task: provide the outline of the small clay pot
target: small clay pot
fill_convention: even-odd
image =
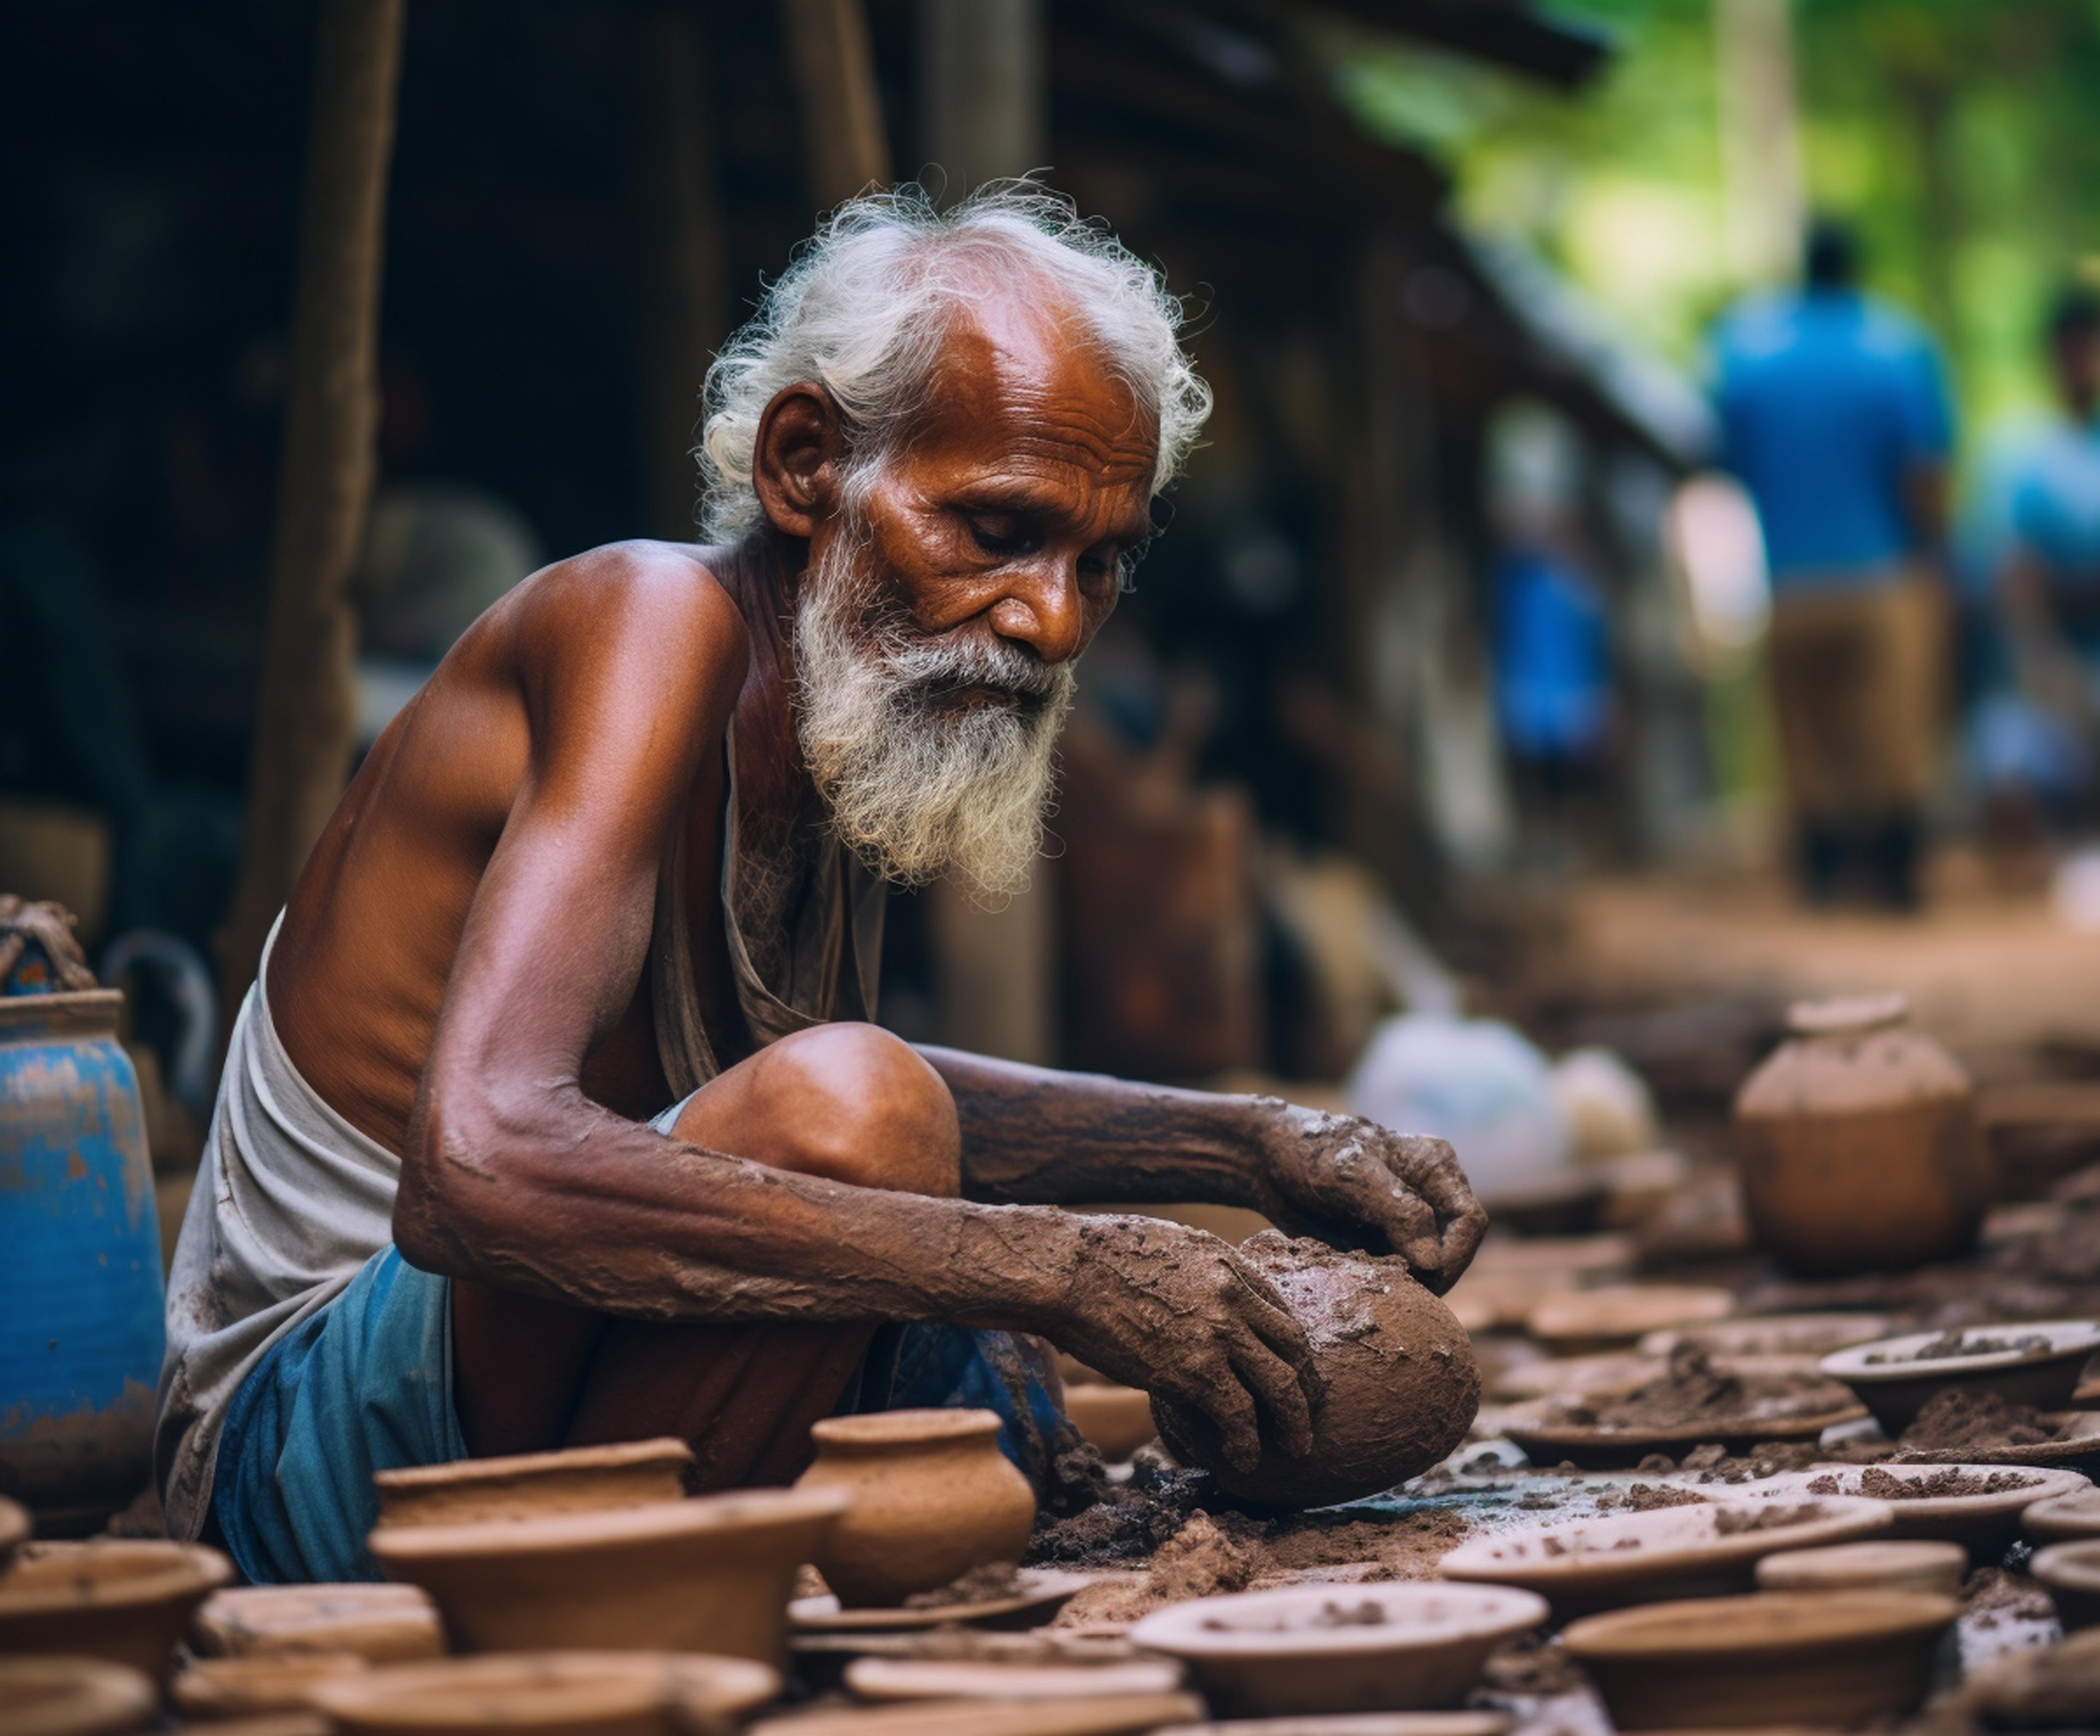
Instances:
[[[1838,1597],[1817,1593],[1772,1593],[1654,1604],[1586,1618],[1565,1628],[1563,1644],[1593,1678],[1617,1728],[1622,1730],[1693,1728],[1710,1723],[1720,1708],[1734,1725],[1846,1725],[1916,1707],[1927,1690],[1938,1641],[1960,1613],[1955,1599],[1912,1593],[1861,1591]]]
[[[2032,1560],[2030,1572],[2047,1588],[2063,1628],[2068,1632],[2100,1625],[2100,1539],[2054,1544],[2036,1553]]]
[[[1826,1276],[1909,1269],[1959,1254],[1973,1245],[1991,1193],[1991,1163],[1976,1121],[1972,1082],[1955,1060],[1930,1038],[1907,1028],[1908,999],[1895,994],[1800,1004],[1789,1011],[1789,1038],[1746,1081],[1734,1104],[1738,1160],[1745,1209],[1758,1240],[1785,1264],[1805,1274]]]
[[[312,1698],[343,1736],[459,1736],[468,1731],[502,1731],[511,1736],[677,1736],[693,1730],[723,1729],[777,1695],[781,1679],[771,1668],[743,1659],[693,1654],[558,1652],[450,1660],[364,1672],[316,1686]]]
[[[1463,1441],[1479,1408],[1481,1382],[1469,1335],[1449,1308],[1411,1277],[1404,1260],[1342,1254],[1311,1240],[1292,1240],[1271,1230],[1242,1243],[1239,1254],[1274,1285],[1309,1340],[1323,1390],[1314,1417],[1314,1448],[1299,1458],[1270,1439],[1254,1469],[1242,1471],[1224,1458],[1220,1434],[1210,1420],[1162,1395],[1154,1395],[1152,1410],[1162,1440],[1178,1461],[1208,1470],[1220,1487],[1248,1502],[1295,1509],[1330,1505],[1382,1492],[1430,1468]]]
[[[647,1505],[679,1500],[687,1492],[686,1477],[695,1461],[690,1447],[677,1439],[666,1438],[610,1445],[460,1461],[377,1472],[373,1479],[380,1499],[379,1524],[390,1527],[421,1524],[464,1523]]]
[[[1756,1564],[1755,1581],[1758,1589],[1778,1592],[1824,1592],[1873,1589],[1911,1591],[1949,1597],[1957,1596],[1968,1566],[1968,1552],[1957,1543],[1915,1539],[1905,1540],[1865,1542],[1797,1550],[1767,1556]]]
[[[230,1588],[214,1593],[196,1613],[192,1634],[196,1648],[205,1655],[249,1656],[349,1652],[373,1664],[424,1660],[444,1654],[443,1628],[429,1596],[413,1585],[364,1583]]]
[[[1083,1437],[1111,1461],[1123,1461],[1156,1435],[1149,1395],[1140,1390],[1117,1385],[1067,1386],[1065,1395],[1065,1413]]]
[[[170,1686],[170,1697],[184,1717],[199,1720],[225,1720],[311,1709],[311,1690],[320,1683],[369,1668],[364,1659],[351,1653],[311,1652],[196,1659],[176,1675]]]
[[[371,1533],[369,1549],[385,1572],[426,1589],[439,1610],[453,1649],[467,1652],[570,1650],[702,1651],[755,1659],[777,1669],[785,1658],[786,1610],[798,1567],[819,1549],[822,1538],[849,1504],[840,1491],[749,1491],[647,1506],[464,1525],[382,1527]]]
[[[0,1736],[110,1736],[139,1729],[155,1719],[159,1696],[153,1681],[141,1672],[104,1659],[77,1657],[0,1657]]]
[[[981,1409],[915,1409],[827,1418],[811,1428],[818,1457],[795,1485],[797,1490],[836,1494],[851,1503],[813,1557],[821,1574],[846,1609],[896,1606],[910,1595],[940,1588],[978,1566],[1018,1560],[1028,1544],[1036,1509],[1033,1488],[998,1448],[998,1414]]]
[[[232,1575],[232,1564],[220,1553],[199,1545],[145,1540],[26,1544],[0,1576],[0,1654],[63,1654],[108,1659],[164,1681],[171,1668],[173,1648],[183,1634],[198,1604]]]

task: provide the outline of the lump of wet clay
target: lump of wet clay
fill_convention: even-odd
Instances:
[[[1403,1260],[1339,1253],[1317,1241],[1265,1230],[1242,1245],[1241,1254],[1273,1284],[1309,1338],[1325,1391],[1314,1414],[1314,1449],[1303,1458],[1290,1455],[1270,1440],[1253,1470],[1238,1471],[1222,1455],[1220,1434],[1209,1420],[1160,1395],[1153,1400],[1154,1419],[1166,1444],[1180,1462],[1207,1469],[1223,1490],[1251,1503],[1284,1507],[1326,1506],[1382,1492],[1431,1467],[1460,1443],[1478,1410],[1481,1386],[1468,1334],[1444,1304],[1411,1277]]]

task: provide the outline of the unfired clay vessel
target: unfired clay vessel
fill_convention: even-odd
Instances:
[[[1969,1566],[1968,1552],[1955,1542],[1912,1539],[1902,1540],[1864,1542],[1796,1550],[1767,1556],[1757,1563],[1754,1580],[1758,1590],[1832,1593],[1868,1589],[1915,1591],[1952,1597],[1957,1595]]]
[[[311,1691],[321,1683],[369,1668],[364,1659],[350,1652],[311,1652],[196,1659],[174,1678],[170,1695],[187,1719],[220,1721],[311,1709]]]
[[[1735,1103],[1739,1164],[1747,1214],[1759,1240],[1783,1262],[1804,1273],[1823,1275],[1908,1269],[1960,1253],[1974,1241],[1990,1193],[1991,1167],[1974,1114],[1973,1085],[1960,1065],[1932,1038],[1908,1028],[1908,999],[1896,994],[1797,1005],[1789,1014],[1790,1038],[1746,1081]]]
[[[2026,1509],[2022,1516],[2022,1530],[2038,1545],[2100,1537],[2100,1488],[2089,1487],[2040,1501]]]
[[[1110,1384],[1067,1385],[1065,1394],[1065,1412],[1083,1438],[1097,1448],[1106,1459],[1114,1461],[1127,1461],[1136,1449],[1154,1439],[1156,1433],[1149,1395],[1139,1389]]]
[[[413,1585],[360,1583],[231,1588],[214,1593],[196,1613],[192,1634],[196,1650],[206,1655],[245,1656],[327,1652],[353,1654],[373,1664],[437,1659],[445,1651],[442,1624],[429,1596]]]
[[[316,1687],[313,1699],[345,1736],[458,1736],[467,1731],[500,1731],[514,1736],[680,1736],[694,1731],[723,1729],[778,1694],[780,1680],[774,1669],[746,1659],[703,1655],[559,1651],[532,1655],[454,1659],[363,1672]]]
[[[380,1499],[380,1523],[389,1527],[418,1524],[459,1523],[638,1505],[679,1500],[686,1493],[686,1475],[695,1460],[683,1441],[664,1438],[632,1443],[461,1461],[377,1472],[373,1479]]]
[[[0,1653],[94,1656],[128,1665],[160,1681],[173,1665],[172,1651],[198,1604],[232,1575],[232,1563],[218,1552],[198,1545],[144,1540],[29,1544],[21,1549],[0,1578]]]
[[[1035,1512],[1035,1492],[997,1446],[999,1418],[989,1409],[918,1409],[827,1418],[811,1428],[818,1456],[795,1487],[799,1490],[838,1494],[851,1503],[812,1558],[845,1608],[895,1606],[913,1593],[936,1589],[980,1565],[1018,1560],[1028,1543]]]
[[[387,1574],[422,1587],[438,1606],[453,1649],[469,1652],[574,1649],[704,1652],[754,1659],[778,1668],[785,1658],[786,1607],[799,1566],[818,1551],[821,1540],[848,1504],[840,1491],[750,1491],[646,1506],[465,1525],[379,1527],[368,1540],[372,1554]]]
[[[152,1721],[158,1706],[155,1684],[141,1672],[103,1659],[74,1657],[0,1658],[0,1732],[5,1736],[107,1736],[139,1729]]]
[[[2047,1588],[2067,1632],[2100,1624],[2100,1539],[2058,1543],[2036,1552],[2029,1570]]]
[[[1314,1417],[1314,1450],[1302,1458],[1289,1455],[1271,1439],[1253,1469],[1242,1472],[1224,1459],[1215,1425],[1162,1395],[1152,1404],[1161,1436],[1177,1461],[1207,1469],[1223,1489],[1250,1501],[1298,1508],[1333,1505],[1383,1491],[1431,1467],[1463,1440],[1480,1405],[1480,1381],[1470,1339],[1449,1309],[1410,1277],[1403,1260],[1340,1254],[1316,1241],[1288,1238],[1271,1230],[1242,1243],[1240,1254],[1273,1283],[1308,1337],[1324,1391]]]

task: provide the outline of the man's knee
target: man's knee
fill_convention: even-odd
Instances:
[[[783,1168],[856,1185],[950,1197],[960,1193],[959,1127],[954,1101],[943,1080],[917,1052],[892,1033],[868,1024],[833,1022],[778,1040],[739,1068],[735,1116],[742,1139],[717,1126],[698,1126],[699,1099],[674,1130],[679,1135]]]

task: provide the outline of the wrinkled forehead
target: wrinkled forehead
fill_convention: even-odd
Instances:
[[[908,443],[913,458],[972,469],[1050,476],[1070,484],[1119,491],[1141,487],[1149,496],[1158,453],[1158,421],[1117,372],[1100,341],[1070,306],[1041,293],[995,289],[951,325],[929,387],[928,412]]]

